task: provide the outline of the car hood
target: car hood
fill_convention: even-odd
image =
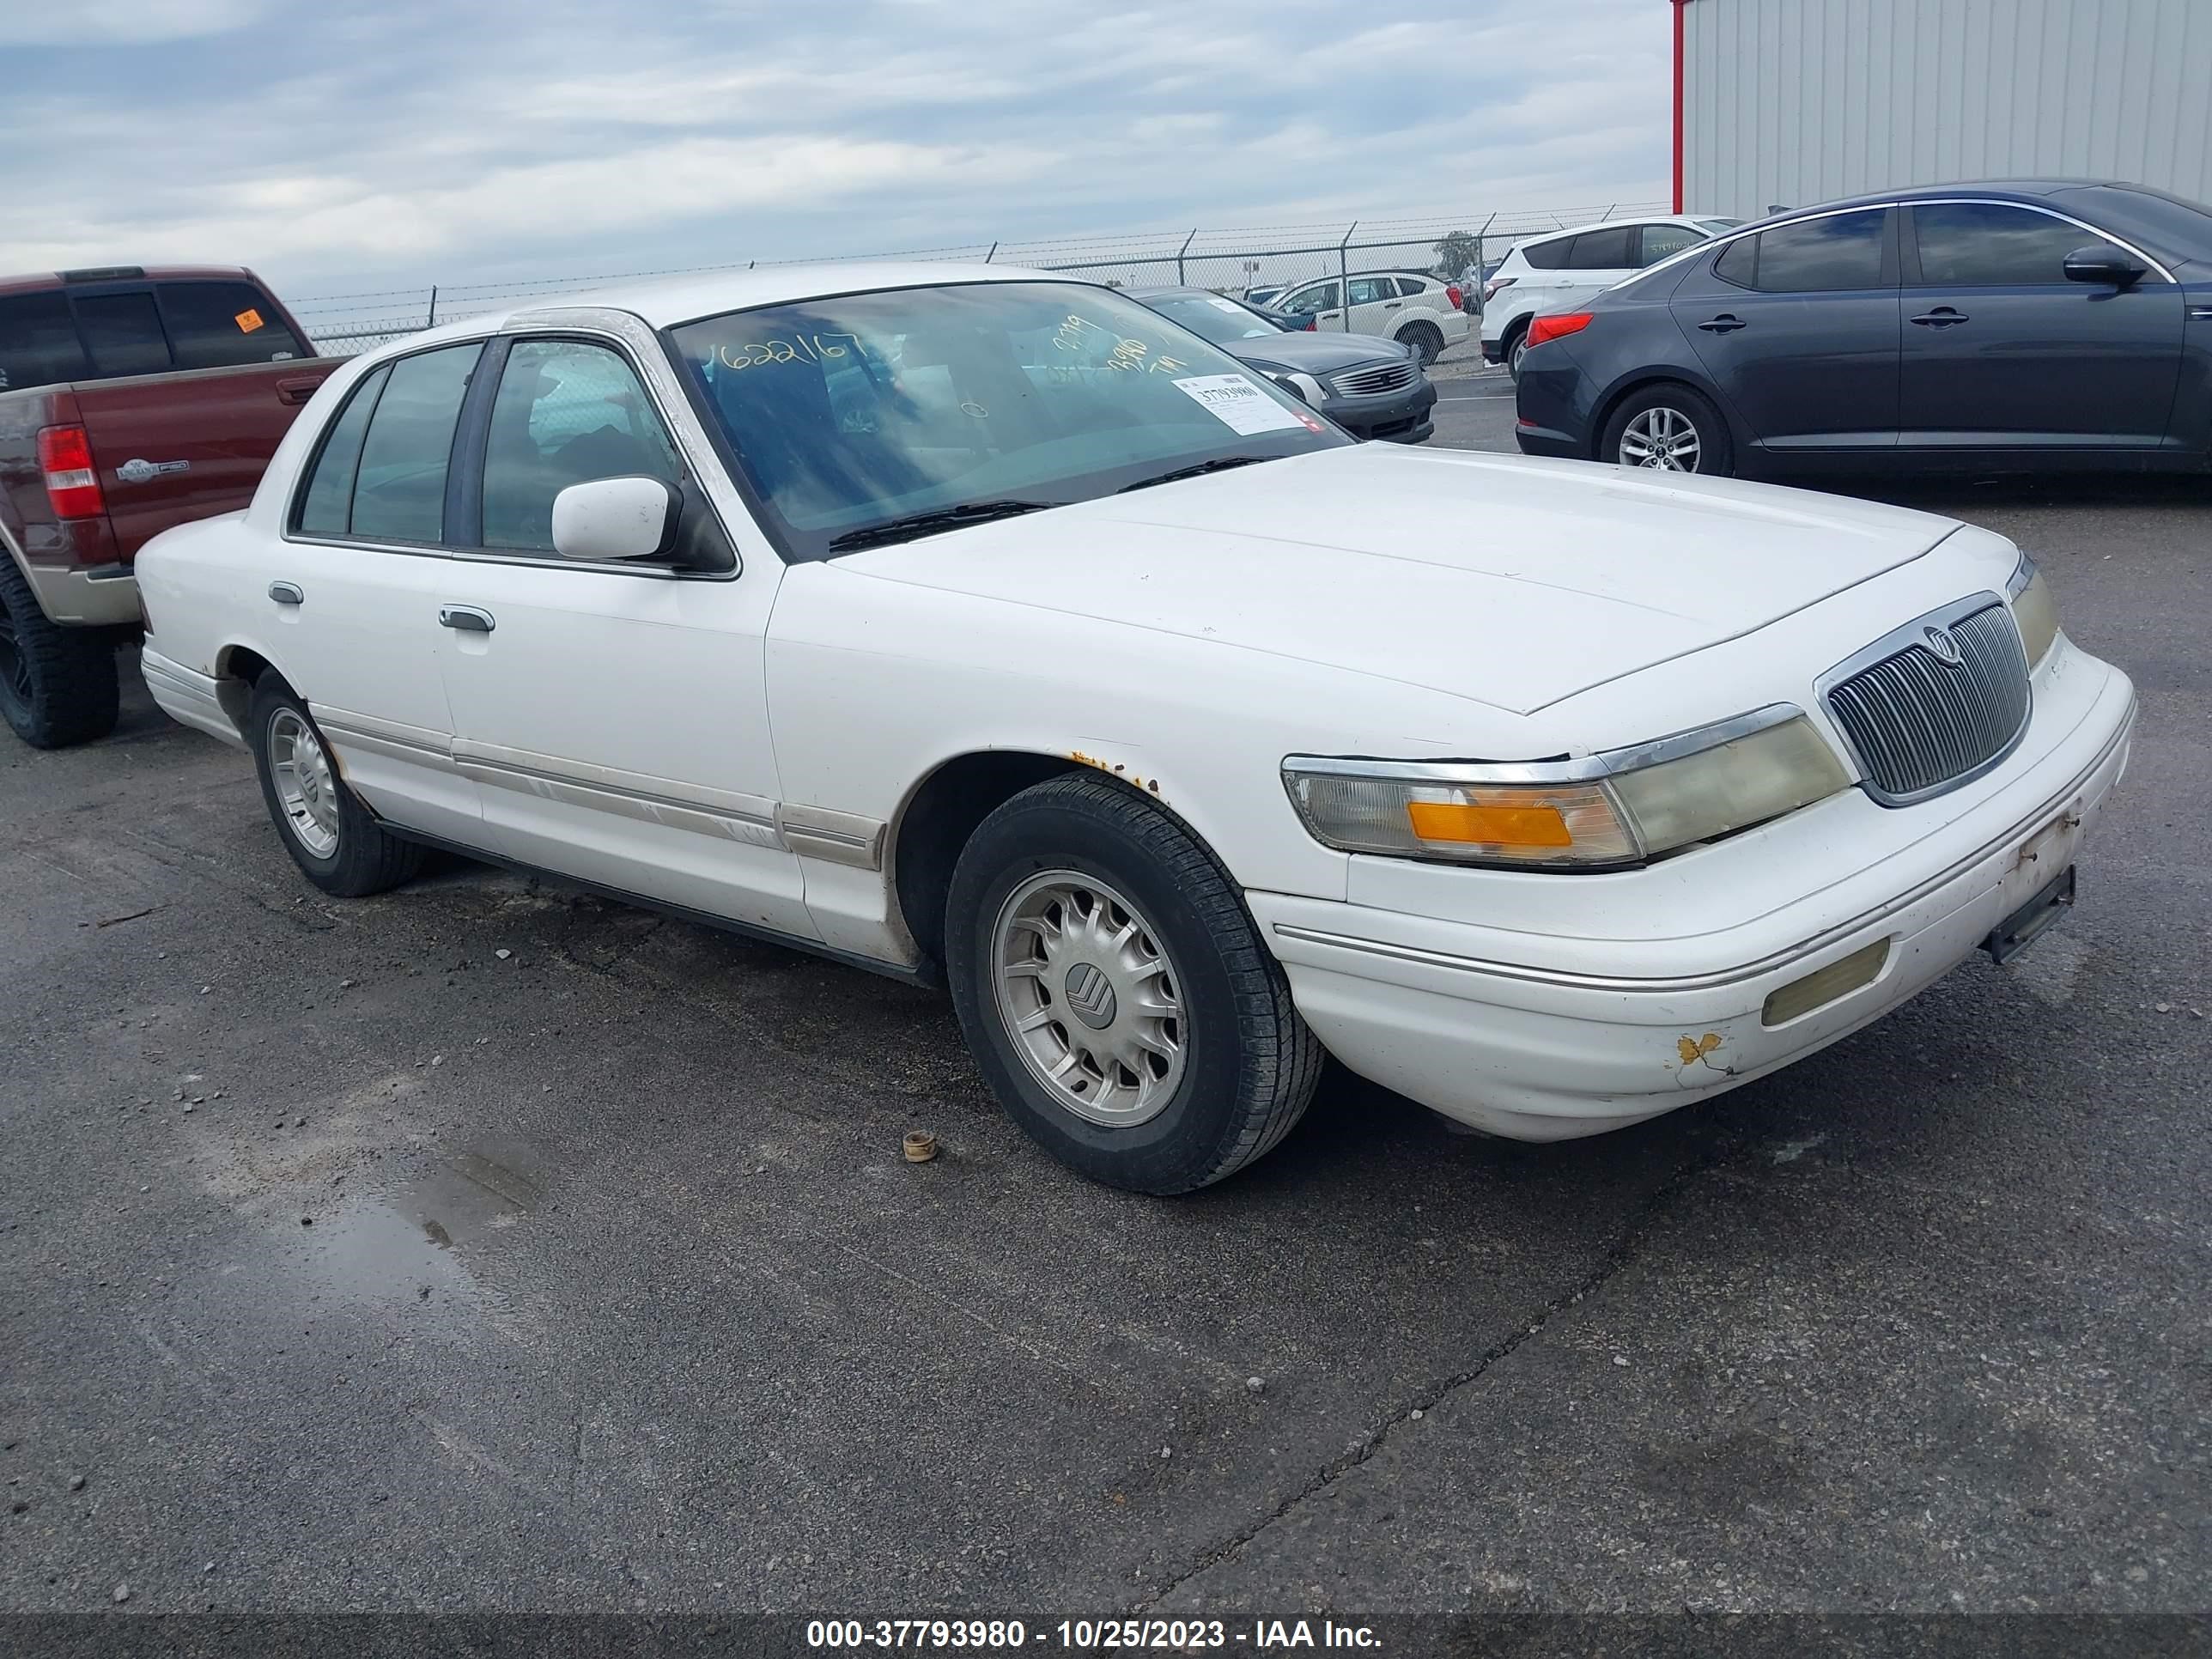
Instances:
[[[1905,509],[1722,480],[1662,478],[1592,465],[1365,444],[1321,451],[848,556],[840,568],[888,580],[1155,630],[1415,685],[1526,714],[1602,683],[1747,634],[1920,556],[1958,527],[1955,521]]]
[[[1395,342],[1366,335],[1299,331],[1240,341],[1229,349],[1235,356],[1255,366],[1266,364],[1314,374],[1330,374],[1362,365],[1407,361],[1407,350]]]

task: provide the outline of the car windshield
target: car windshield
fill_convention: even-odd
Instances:
[[[732,313],[670,330],[679,363],[706,412],[720,427],[753,495],[793,556],[809,559],[1032,508],[1086,501],[1221,460],[1273,459],[1352,441],[1217,348],[1135,301],[1090,284],[988,283],[860,293]]]
[[[1238,343],[1256,338],[1272,338],[1285,331],[1244,305],[1218,295],[1171,294],[1145,298],[1144,303],[1213,343],[1233,349]]]

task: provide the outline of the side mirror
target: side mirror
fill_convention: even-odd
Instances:
[[[564,488],[556,496],[551,513],[551,532],[556,552],[563,558],[587,562],[616,562],[665,557],[673,546],[682,508],[681,494],[662,480],[642,476],[623,476],[589,481]]]
[[[2125,289],[2146,275],[2146,267],[2127,253],[2109,244],[2094,244],[2077,248],[2065,257],[2062,266],[2066,279],[2081,283],[2107,284]]]

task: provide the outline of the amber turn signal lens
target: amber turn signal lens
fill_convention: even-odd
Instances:
[[[1413,833],[1424,842],[1476,843],[1504,847],[1565,848],[1572,844],[1572,837],[1561,813],[1553,806],[1520,807],[1415,801],[1406,808]]]

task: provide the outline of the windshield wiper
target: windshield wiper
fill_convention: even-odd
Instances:
[[[830,551],[851,550],[1018,515],[1063,504],[1059,502],[1012,499],[966,503],[953,507],[915,514],[839,535],[827,544]]]
[[[1217,458],[1178,468],[1124,486],[1116,493],[1122,493],[1198,477],[1214,472],[1259,463],[1278,458],[1255,455],[1234,455]]]

